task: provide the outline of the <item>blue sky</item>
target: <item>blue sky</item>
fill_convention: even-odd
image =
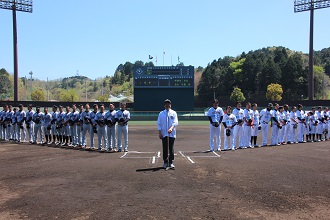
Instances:
[[[19,77],[29,76],[28,72],[33,71],[33,77],[41,80],[62,78],[79,74],[94,79],[108,75],[112,75],[118,65],[127,61],[133,62],[137,60],[148,61],[149,54],[158,59],[158,65],[163,65],[163,51],[165,51],[164,60],[165,65],[177,64],[178,58],[186,65],[205,66],[214,60],[227,55],[236,56],[243,52],[270,46],[284,46],[296,51],[309,52],[309,12],[294,13],[293,6],[293,0],[238,0],[234,1],[214,0],[197,1],[193,0],[123,0],[119,1],[101,0],[94,1],[86,0],[34,0],[33,13],[17,12],[19,65]],[[12,17],[11,11],[0,9],[0,68],[4,68],[13,74]],[[330,8],[315,10],[314,49],[319,50],[330,46]]]

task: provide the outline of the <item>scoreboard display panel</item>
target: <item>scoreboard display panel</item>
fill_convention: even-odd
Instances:
[[[139,111],[157,111],[163,109],[163,101],[168,98],[172,101],[173,109],[179,111],[192,111],[194,108],[194,66],[164,66],[146,67],[136,66],[134,69],[134,110]]]

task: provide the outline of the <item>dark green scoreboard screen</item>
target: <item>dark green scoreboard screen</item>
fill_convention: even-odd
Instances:
[[[134,67],[134,111],[160,111],[164,108],[163,101],[169,98],[172,102],[172,109],[179,111],[192,111],[194,108],[194,66],[163,66],[147,67]]]

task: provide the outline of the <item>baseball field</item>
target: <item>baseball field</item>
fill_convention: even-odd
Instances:
[[[0,142],[0,219],[151,219],[330,219],[330,150],[329,141],[314,143],[299,144],[221,152],[205,153],[209,148],[209,127],[207,122],[192,123],[182,122],[177,129],[177,138],[175,144],[175,160],[176,170],[165,171],[162,167],[161,143],[158,137],[155,122],[132,122],[129,126],[129,153],[101,153],[94,151],[75,150],[46,146]]]

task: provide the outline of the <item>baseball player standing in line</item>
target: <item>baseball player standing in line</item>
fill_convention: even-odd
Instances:
[[[59,108],[59,112],[57,116],[57,122],[56,120],[57,127],[57,131],[59,135],[58,141],[59,140],[57,144],[60,145],[64,144],[65,140],[64,135],[63,137],[64,132],[63,129],[64,131],[63,125],[65,113],[63,110],[63,106],[60,105]]]
[[[235,141],[233,135],[233,131],[235,126],[238,126],[236,116],[231,113],[231,106],[227,106],[226,109],[226,113],[223,117],[222,123],[223,123],[225,129],[224,130],[224,151],[227,151],[228,147],[228,145],[230,146],[231,150],[235,151]]]
[[[98,105],[96,104],[93,105],[93,110],[90,114],[91,125],[90,138],[90,149],[95,149],[94,146],[94,133],[97,133],[97,124],[95,120],[96,115],[98,112]]]
[[[297,132],[298,122],[299,124],[297,114],[296,112],[297,110],[296,106],[294,106],[293,105],[292,110],[290,113],[290,128],[291,134],[290,141],[288,142],[289,144],[298,143]]]
[[[266,109],[261,110],[260,115],[260,120],[262,132],[262,146],[267,146],[268,131],[269,127],[269,122],[271,119],[273,103],[269,103]]]
[[[298,142],[301,143],[305,143],[304,138],[304,134],[306,122],[304,110],[303,112],[302,107],[304,107],[300,104],[298,104],[298,110],[296,112],[298,120],[298,126],[297,130]]]
[[[325,140],[328,140],[330,136],[329,134],[330,118],[329,119],[330,115],[328,107],[324,107],[324,116],[325,120],[324,125],[324,130]]]
[[[69,137],[71,137],[69,122],[71,113],[70,110],[70,106],[66,106],[66,113],[64,113],[63,118],[63,142],[62,146],[69,146],[69,142]],[[70,139],[73,139],[71,138]]]
[[[82,147],[85,148],[86,148],[87,142],[86,133],[88,132],[90,136],[92,135],[93,131],[91,123],[90,113],[91,114],[89,103],[85,105],[85,110],[81,115],[81,119],[83,124],[82,139]]]
[[[107,131],[108,149],[106,150],[111,151],[115,151],[117,150],[116,145],[116,119],[115,121],[116,112],[115,107],[113,103],[110,103],[109,107],[109,111],[106,113],[105,118],[107,127]]]
[[[17,141],[17,130],[18,132],[17,126],[17,122],[16,113],[18,112],[16,107],[14,108],[13,109],[11,121],[12,125],[12,139],[13,141]]]
[[[76,104],[73,104],[72,107],[72,113],[70,115],[69,124],[70,128],[70,132],[71,136],[70,141],[71,145],[70,146],[76,147],[78,144],[78,133],[77,122],[79,118],[79,113],[76,108]]]
[[[218,106],[219,102],[216,98],[212,102],[213,106],[208,111],[207,115],[210,122],[210,136],[209,140],[210,146],[210,150],[211,152],[214,151],[214,137],[216,140],[216,147],[217,151],[221,151],[221,140],[220,136],[221,132],[221,124],[224,113],[221,107]]]
[[[311,126],[312,142],[316,142],[317,140],[316,134],[317,134],[318,119],[317,115],[315,111],[315,107],[312,107],[311,110],[311,121],[310,119]]]
[[[253,148],[251,138],[252,129],[254,128],[253,114],[254,114],[253,110],[249,109],[251,108],[251,104],[252,103],[248,102],[246,104],[246,109],[244,110],[244,114],[243,118],[244,122],[243,133],[244,134],[243,139],[243,147],[246,148]]]
[[[324,140],[322,136],[323,132],[323,119],[324,121],[323,117],[324,119],[323,115],[322,106],[320,106],[319,105],[318,110],[316,113],[318,121],[317,132],[317,139],[318,141],[322,141]]]
[[[174,169],[175,167],[173,163],[174,159],[174,144],[176,137],[176,128],[178,125],[178,120],[177,113],[173,110],[171,108],[171,102],[168,98],[164,102],[164,107],[165,109],[159,113],[157,121],[157,128],[159,133],[159,137],[162,141],[163,153],[163,162],[164,160],[163,168],[165,169],[168,167]]]
[[[8,140],[12,140],[12,129],[13,131],[12,126],[12,118],[13,114],[12,105],[8,105],[8,110],[6,116],[6,121],[7,125],[6,130],[7,128],[6,134],[7,132],[7,138]]]
[[[235,126],[234,129],[233,135],[235,147],[238,139],[238,145],[240,149],[244,148],[243,141],[243,123],[244,111],[245,110],[241,109],[241,102],[237,102],[236,104],[236,108],[232,111],[232,114],[234,114],[237,120],[237,122],[238,126]]]
[[[17,128],[18,126],[17,141],[20,142],[26,142],[26,132],[24,127],[24,123],[26,119],[26,114],[24,110],[24,106],[21,104],[19,104],[19,111],[17,113]],[[21,131],[23,134],[23,139],[21,139]]]
[[[286,118],[285,118],[286,116],[284,112],[284,106],[279,106],[278,110],[279,112],[279,123],[280,125],[278,133],[278,139],[277,141],[279,145],[284,145],[284,135],[286,123]]]
[[[288,141],[290,138],[290,115],[289,106],[286,104],[284,104],[284,111],[283,111],[285,115],[284,123],[284,127],[282,127],[284,133],[283,140],[283,144],[285,145]]]
[[[4,125],[3,120],[3,116],[5,112],[4,109],[5,109],[3,106],[3,110],[0,111],[0,140],[4,140],[3,135],[3,131]]]
[[[26,114],[26,126],[28,133],[29,139],[29,143],[31,144],[33,143],[34,129],[34,122],[32,121],[34,113],[35,113],[33,109],[32,110],[32,105],[28,105],[28,110]]]
[[[252,104],[253,118],[253,124],[251,136],[251,143],[252,145],[252,142],[254,147],[258,147],[257,142],[257,135],[258,137],[260,123],[259,119],[260,115],[259,117],[259,111],[257,109],[257,104],[255,103]]]
[[[77,129],[77,139],[78,147],[81,148],[82,148],[83,143],[82,142],[82,137],[83,125],[82,114],[84,110],[83,105],[81,104],[79,105],[79,109],[78,118],[76,123]]]
[[[56,138],[57,136],[57,141],[59,141],[59,137],[56,127],[57,115],[58,117],[57,107],[55,104],[52,109],[54,111],[50,114],[52,115],[51,128],[51,133],[53,136],[53,141],[49,140],[50,143],[51,141],[51,144],[55,144],[56,142]]]
[[[97,126],[98,144],[98,150],[101,151],[102,149],[102,144],[104,145],[103,148],[105,151],[107,148],[107,142],[108,144],[107,137],[107,133],[105,121],[105,117],[106,113],[104,110],[104,104],[100,104],[100,111],[96,114],[95,119],[96,124],[97,122]]]
[[[128,150],[128,122],[130,119],[130,113],[127,109],[126,111],[126,103],[121,103],[121,109],[118,111],[117,112],[115,118],[118,123],[117,131],[118,135],[117,142],[118,140],[118,152],[121,152],[122,150],[122,133],[124,137],[124,151],[127,152]]]
[[[5,105],[4,107],[4,111],[2,116],[3,132],[2,131],[3,140],[8,141],[7,134],[7,119],[8,105]]]
[[[281,123],[280,125],[279,118],[280,112],[278,111],[279,105],[280,104],[275,103],[274,106],[274,108],[271,113],[271,125],[272,129],[271,142],[270,146],[279,146],[278,141],[278,134],[280,127],[281,129]]]
[[[35,124],[34,127],[34,131],[33,144],[37,144],[38,137],[38,133],[39,133],[40,141],[42,144],[44,140],[43,139],[42,123],[42,119],[44,114],[41,111],[40,113],[40,108],[38,105],[36,108],[36,112],[34,114],[32,118],[32,120]]]
[[[43,127],[45,138],[46,141],[41,144],[48,144],[50,142],[51,138],[51,132],[50,134],[51,129],[52,115],[48,112],[48,108],[46,106],[44,109],[44,114],[42,120]]]

